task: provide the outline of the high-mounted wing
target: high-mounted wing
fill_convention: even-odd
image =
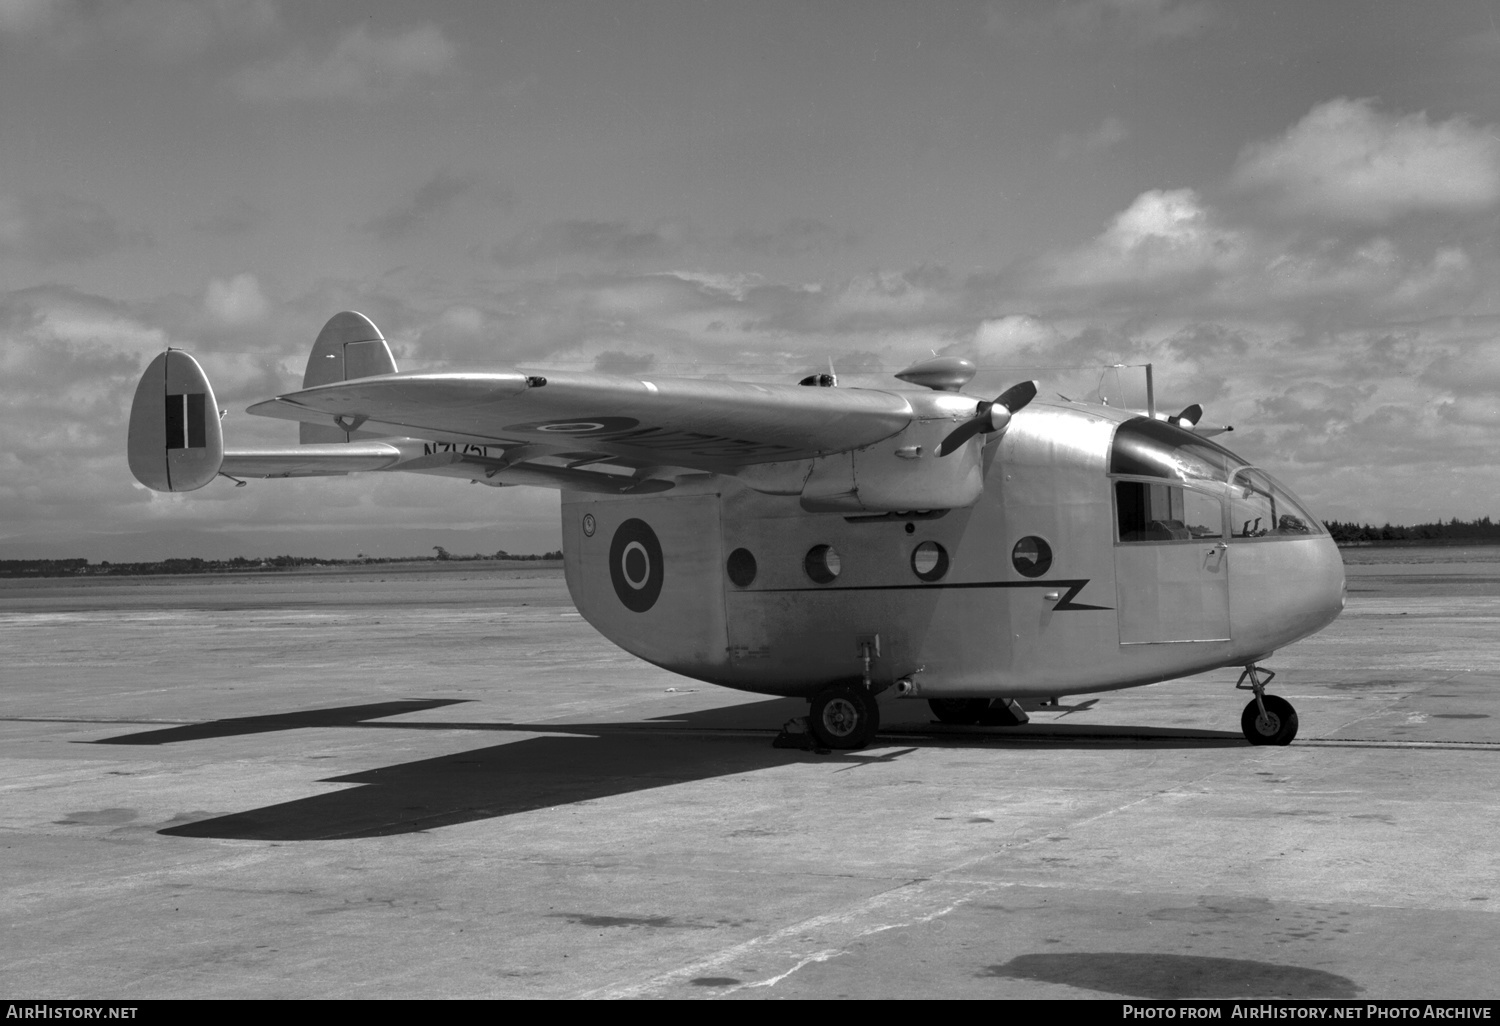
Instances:
[[[969,436],[1002,429],[990,406],[958,392],[974,371],[964,360],[940,359],[909,368],[902,379],[924,387],[918,391],[773,385],[666,378],[642,379],[583,373],[399,373],[384,339],[367,317],[346,311],[331,319],[317,338],[301,390],[252,406],[252,413],[300,422],[302,445],[225,451],[207,378],[189,354],[173,350],[154,361],[143,380],[131,413],[130,461],[137,480],[157,490],[184,491],[202,487],[219,474],[234,478],[324,476],[371,470],[439,474],[496,486],[520,484],[620,495],[668,491],[686,474],[729,474],[758,492],[799,497],[803,509],[816,512],[877,513],[958,508],[971,504],[983,490],[982,444],[969,444]],[[983,414],[982,428],[954,428]]]
[[[306,389],[251,406],[250,413],[355,431],[415,436],[444,442],[478,445],[540,445],[555,453],[589,454],[710,471],[749,465],[803,459],[860,448],[899,432],[917,416],[908,398],[891,392],[661,378],[650,381],[594,374],[452,373],[394,374]]]

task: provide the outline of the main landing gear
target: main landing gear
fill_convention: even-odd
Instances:
[[[807,727],[819,744],[828,749],[851,750],[862,748],[873,738],[879,727],[880,711],[875,696],[882,688],[873,686],[871,672],[873,660],[879,655],[879,635],[862,636],[857,643],[862,669],[860,679],[837,682],[822,689],[812,697]]]
[[[1236,689],[1253,691],[1255,697],[1246,705],[1241,718],[1242,730],[1251,745],[1289,745],[1296,735],[1298,727],[1298,717],[1292,705],[1283,698],[1265,694],[1265,687],[1275,676],[1274,672],[1252,664],[1246,666],[1236,685]]]
[[[824,688],[812,698],[808,721],[809,730],[823,747],[839,750],[852,750],[864,747],[874,736],[879,726],[879,707],[870,689],[859,683],[841,683]]]

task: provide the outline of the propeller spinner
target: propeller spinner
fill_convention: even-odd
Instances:
[[[958,449],[976,434],[998,432],[1006,426],[1013,415],[1028,404],[1038,394],[1035,381],[1025,381],[1012,386],[1000,394],[995,400],[979,402],[974,417],[959,426],[944,439],[938,449],[939,457],[947,456]]]

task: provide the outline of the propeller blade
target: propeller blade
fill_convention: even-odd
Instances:
[[[1038,390],[1035,381],[1025,381],[1012,386],[1006,390],[995,400],[995,404],[1005,407],[1012,414],[1018,412],[1034,399]]]
[[[951,454],[977,434],[996,432],[1003,429],[1008,423],[1012,415],[1030,403],[1038,393],[1035,381],[1027,381],[1011,386],[993,401],[977,404],[975,415],[946,436],[937,449],[939,457]]]
[[[988,420],[987,415],[978,415],[965,422],[943,439],[939,447],[938,452],[939,457],[944,457],[959,448],[975,435],[988,429]]]
[[[1203,416],[1203,407],[1199,404],[1195,403],[1183,409],[1178,415],[1168,417],[1169,423],[1180,426],[1185,424],[1190,427],[1196,425]]]

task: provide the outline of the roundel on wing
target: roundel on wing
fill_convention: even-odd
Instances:
[[[633,418],[614,416],[599,416],[523,423],[506,426],[503,430],[509,432],[541,434],[564,438],[568,437],[587,438],[633,429],[639,425],[639,421]]]
[[[646,522],[637,518],[625,520],[614,533],[610,548],[609,560],[611,581],[618,597],[625,606],[635,612],[644,612],[652,607],[658,599],[664,579],[664,566],[662,550],[656,534]]]

